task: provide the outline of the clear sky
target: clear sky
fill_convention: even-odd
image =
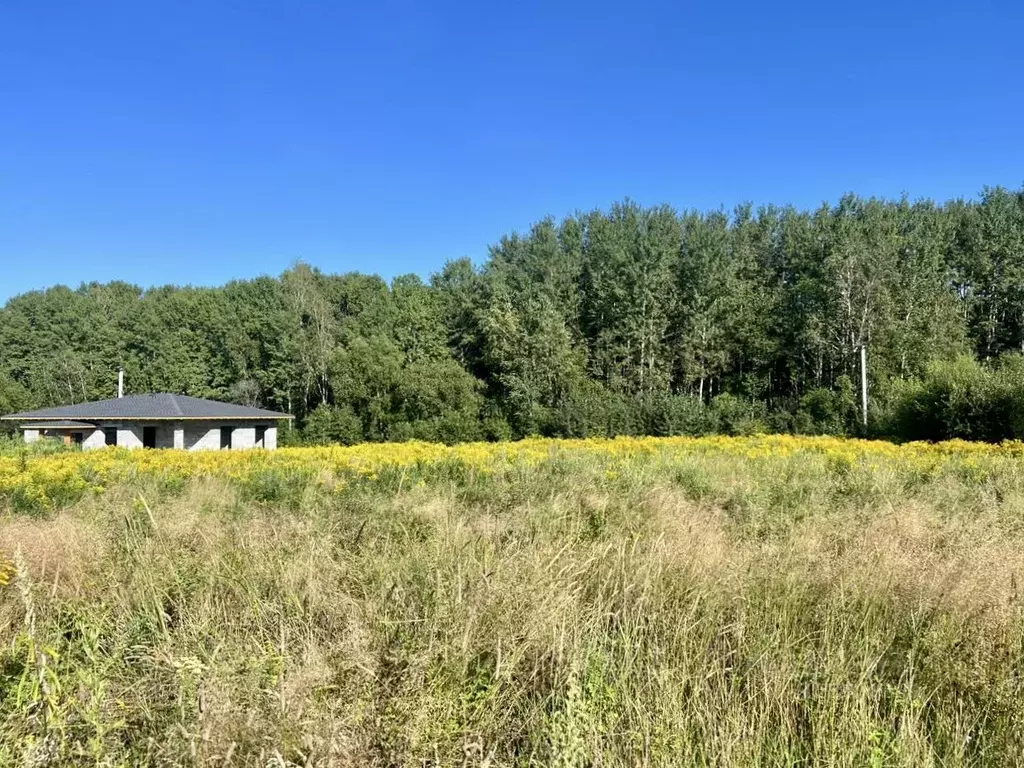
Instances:
[[[736,2],[336,2],[241,0],[124,1],[3,0],[0,4],[0,298],[56,283],[122,279],[142,284],[218,284],[232,278],[279,273],[299,258],[329,271],[431,274],[448,259],[467,255],[480,262],[497,238],[550,214],[559,216],[623,199],[705,209],[747,201],[816,205],[851,190],[869,196],[974,197],[984,184],[1020,187],[1024,177],[1024,5],[1017,0],[862,0],[856,3]]]

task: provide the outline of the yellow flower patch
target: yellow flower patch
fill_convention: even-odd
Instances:
[[[616,478],[623,466],[644,460],[673,461],[692,456],[724,456],[755,463],[784,460],[802,456],[824,458],[836,472],[863,465],[875,472],[884,466],[927,473],[950,467],[970,478],[986,477],[991,462],[1024,457],[1024,443],[993,444],[958,441],[898,445],[886,442],[839,438],[780,435],[745,437],[710,436],[700,437],[585,439],[531,439],[507,443],[473,443],[450,446],[417,442],[281,449],[276,451],[202,451],[104,449],[13,458],[0,456],[0,502],[15,500],[14,506],[47,510],[59,508],[87,494],[100,494],[117,485],[138,480],[162,480],[179,482],[201,477],[218,477],[246,484],[261,473],[304,474],[337,491],[356,478],[373,483],[387,470],[428,471],[451,463],[481,475],[534,466],[562,457],[584,457],[601,463],[608,478]],[[410,477],[409,483],[418,483],[422,478]]]

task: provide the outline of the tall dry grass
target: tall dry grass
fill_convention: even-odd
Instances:
[[[953,470],[923,479],[887,465],[840,469],[823,457],[793,457],[773,463],[710,455],[608,469],[591,458],[566,456],[507,477],[440,475],[417,482],[385,476],[337,490],[311,484],[289,503],[256,504],[231,483],[200,479],[172,492],[144,485],[115,488],[42,520],[10,515],[0,522],[0,552],[12,554],[16,574],[0,592],[0,765],[513,765],[904,766],[1011,765],[1024,763],[1020,578],[1024,564],[1024,473],[1010,460],[981,477]]]

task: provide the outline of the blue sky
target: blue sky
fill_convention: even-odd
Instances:
[[[327,270],[430,274],[451,257],[485,258],[488,244],[549,214],[559,216],[623,199],[705,209],[747,201],[813,206],[852,190],[869,196],[972,197],[986,184],[1019,187],[1024,180],[1024,89],[1021,71],[1024,7],[1020,2],[860,2],[856,3],[672,2],[361,3],[192,0],[94,3],[5,0],[0,5],[0,298],[57,283],[121,279],[143,284],[205,284],[282,271],[299,258]]]

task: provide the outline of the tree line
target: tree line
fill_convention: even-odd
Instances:
[[[607,210],[543,219],[526,233],[503,236],[479,268],[466,258],[450,261],[427,281],[410,274],[390,281],[364,274],[327,274],[300,262],[279,277],[260,277],[213,288],[165,286],[146,290],[123,282],[52,288],[14,296],[0,311],[0,412],[112,397],[118,367],[124,367],[130,392],[168,391],[267,407],[296,414],[298,429],[291,439],[313,442],[420,439],[446,441],[551,436],[777,431],[940,437],[964,434],[995,439],[1018,436],[1014,423],[1024,345],[1024,189],[986,188],[978,199],[943,202],[847,197],[814,210],[772,206],[699,212],[621,202]],[[867,348],[870,407],[867,429],[858,414],[860,348]],[[999,400],[987,417],[953,412],[956,397],[964,408]]]

